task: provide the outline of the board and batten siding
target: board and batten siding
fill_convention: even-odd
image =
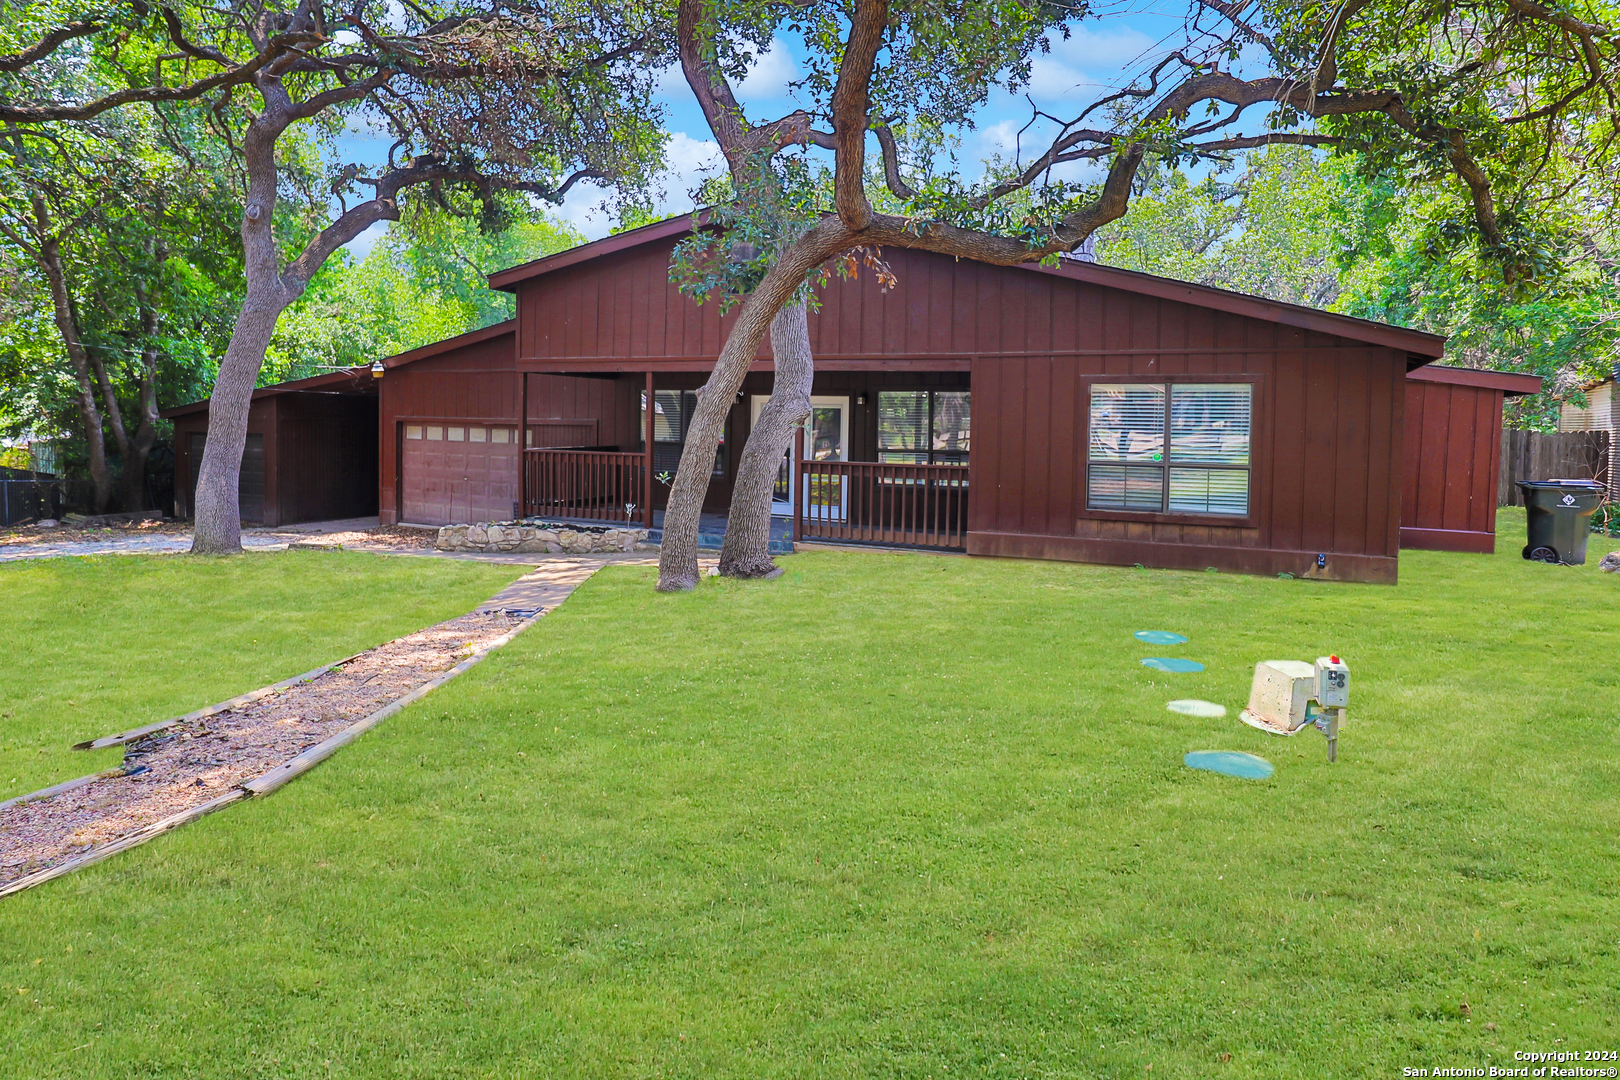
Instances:
[[[394,358],[402,364],[389,370],[381,381],[379,515],[384,524],[402,521],[404,462],[401,444],[406,423],[468,424],[518,426],[522,378],[514,357],[515,326],[509,322]],[[582,432],[591,431],[593,444],[631,451],[639,448],[640,381],[633,376],[602,378],[553,374],[528,375],[528,420],[535,426],[533,446],[577,444]]]
[[[1488,554],[1495,551],[1495,528],[1504,394],[1502,388],[1424,381],[1414,377],[1407,382],[1405,479],[1403,485],[1401,543],[1403,547]]]
[[[1318,325],[1335,317],[1106,269],[1001,267],[919,251],[884,249],[898,284],[885,290],[870,271],[826,283],[808,323],[821,394],[825,375],[842,371],[969,373],[974,422],[968,544],[969,553],[1394,582],[1399,546],[1406,372],[1413,362],[1410,332],[1343,319],[1346,337]],[[1085,504],[1088,385],[1100,376],[1245,378],[1255,383],[1251,516],[1241,521],[1087,511]],[[622,246],[510,271],[494,283],[517,292],[517,367],[531,371],[709,371],[736,317],[682,295],[669,279],[670,253],[679,236],[668,235]],[[769,341],[762,344],[754,372],[769,371]]]
[[[1397,570],[1406,353],[1196,306],[1067,282],[1060,310],[1042,311],[1074,351],[1040,356],[978,356],[973,364],[974,431],[968,553],[1265,573],[1393,583]],[[1249,381],[1254,387],[1251,445],[1250,517],[1240,522],[1087,509],[1085,489],[1091,383],[1167,378]]]

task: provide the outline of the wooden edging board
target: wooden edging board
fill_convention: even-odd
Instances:
[[[307,682],[358,658],[363,652],[309,671],[277,683],[195,711],[187,714],[104,737],[75,744],[74,750],[89,750],[106,748],[127,743],[179,724],[207,717],[254,702],[278,691],[300,683]]]
[[[56,866],[28,875],[0,888],[0,898],[21,892],[36,885],[44,883],[133,847],[247,797],[246,793],[238,787],[209,801],[153,823],[100,847],[70,859]]]
[[[240,784],[241,789],[252,795],[268,794],[327,758],[338,749],[451,679],[475,665],[495,649],[505,644],[539,617],[535,615],[523,621],[511,631],[493,640],[450,669],[320,743],[307,749],[288,761],[258,777]]]
[[[126,767],[121,766],[62,782],[52,786],[22,795],[0,802],[0,810],[4,810],[16,805],[48,799],[81,788],[101,779],[125,775]]]
[[[149,825],[105,845],[0,887],[0,898],[18,893],[109,857],[243,799],[272,792],[331,756],[336,750],[456,676],[468,670],[541,617],[538,613],[479,649],[447,671],[281,765],[209,801]],[[248,702],[345,664],[363,654],[356,654],[341,661],[198,712],[136,731],[151,732],[193,718],[200,718]],[[61,790],[70,790],[106,775],[98,774],[57,785]],[[45,796],[42,792],[11,801],[20,801]],[[116,745],[108,740],[97,740],[97,744]],[[134,736],[132,731],[121,735]]]

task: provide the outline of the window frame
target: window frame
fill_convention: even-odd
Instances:
[[[930,387],[886,386],[866,391],[874,397],[873,411],[875,418],[874,453],[877,463],[899,465],[948,465],[967,469],[971,464],[972,451],[935,450],[932,445],[935,437],[936,395],[943,393],[969,394],[970,429],[971,425],[971,386],[955,387]],[[882,447],[881,395],[886,393],[919,393],[924,395],[927,404],[924,436],[925,448],[920,450],[902,450]],[[886,453],[899,454],[919,454],[927,457],[925,462],[885,462],[881,456]],[[958,456],[964,460],[936,460],[940,456]]]
[[[1182,525],[1232,527],[1258,527],[1270,490],[1262,481],[1270,464],[1262,451],[1270,445],[1265,404],[1266,382],[1263,375],[1256,373],[1155,373],[1151,374],[1087,374],[1079,379],[1079,415],[1083,418],[1077,429],[1079,455],[1077,517],[1084,519]],[[1089,508],[1089,481],[1092,385],[1097,383],[1165,385],[1168,418],[1169,387],[1176,384],[1242,383],[1251,387],[1248,514],[1244,516]],[[1162,464],[1167,478],[1171,464],[1168,459],[1169,430],[1166,426],[1166,459]]]

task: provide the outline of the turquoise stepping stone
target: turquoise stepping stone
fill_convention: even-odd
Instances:
[[[1227,709],[1219,704],[1198,699],[1178,699],[1170,701],[1167,706],[1168,711],[1196,717],[1209,718],[1215,718],[1224,717],[1227,713]]]
[[[1139,663],[1151,669],[1165,672],[1182,673],[1201,672],[1205,670],[1204,664],[1198,662],[1176,658],[1151,657],[1142,659]]]
[[[1196,751],[1185,754],[1184,763],[1188,767],[1246,779],[1263,780],[1272,776],[1274,769],[1270,762],[1251,754],[1229,751]]]
[[[1190,639],[1185,636],[1172,632],[1160,630],[1144,630],[1135,632],[1134,636],[1143,642],[1156,645],[1174,645],[1188,642]]]

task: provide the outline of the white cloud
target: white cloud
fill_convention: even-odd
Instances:
[[[654,212],[660,215],[682,213],[693,209],[692,191],[705,179],[724,168],[724,160],[715,141],[694,139],[683,132],[673,132],[666,147],[666,168],[653,182]],[[582,182],[573,188],[558,211],[558,215],[592,240],[607,236],[614,223],[613,214],[607,206],[608,193],[599,186]]]
[[[740,101],[746,108],[750,102],[777,101],[789,95],[789,83],[801,77],[800,68],[785,42],[779,37],[773,37],[771,44],[764,52],[755,57],[747,75],[736,88]]]
[[[1132,27],[1117,27],[1099,30],[1079,27],[1065,40],[1053,40],[1051,53],[1034,59],[1029,92],[1037,99],[1068,98],[1089,100],[1105,88],[1118,86],[1141,69],[1141,61],[1158,53],[1162,49],[1152,37]]]
[[[1005,119],[980,130],[980,152],[984,156],[999,154],[1010,159],[1015,153],[1019,142],[1018,132],[1023,123],[1012,119]]]

